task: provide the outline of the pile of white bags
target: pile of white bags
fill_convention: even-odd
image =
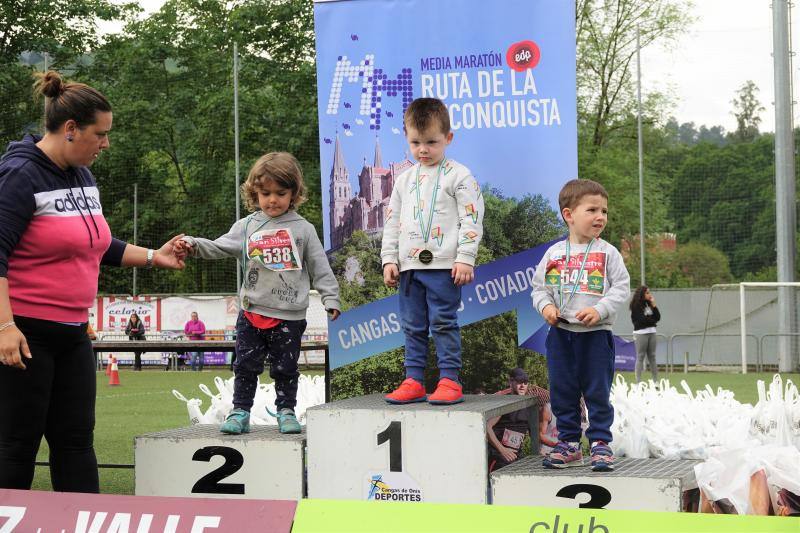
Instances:
[[[695,477],[705,499],[712,502],[726,502],[735,510],[735,514],[768,514],[768,506],[771,502],[773,511],[778,509],[778,493],[783,489],[800,496],[800,450],[793,446],[779,446],[772,444],[765,444],[752,449],[741,448],[728,450],[718,449],[710,452],[710,457],[704,462],[695,466]]]
[[[199,385],[200,390],[210,399],[210,404],[204,413],[202,409],[203,401],[197,398],[188,399],[177,390],[172,391],[173,395],[179,400],[186,403],[191,424],[221,424],[233,408],[234,377],[224,380],[218,376],[213,379],[217,390],[216,394],[204,384]],[[325,384],[323,376],[314,376],[300,375],[298,383],[297,404],[295,408],[296,417],[301,424],[305,424],[305,418],[306,410],[310,407],[324,403],[325,399]],[[275,414],[275,406],[276,392],[273,383],[265,384],[258,383],[253,406],[251,410],[250,419],[251,424],[260,425],[277,425],[277,419],[267,413],[267,409]]]
[[[617,454],[636,458],[705,459],[715,449],[752,449],[758,445],[793,446],[800,448],[800,395],[795,384],[789,380],[784,384],[780,376],[776,374],[767,391],[763,381],[758,382],[759,400],[755,407],[737,402],[732,392],[720,387],[715,391],[709,386],[693,393],[685,381],[681,381],[681,393],[664,378],[657,384],[652,381],[629,384],[619,374],[611,389],[611,402],[615,410],[615,419],[611,428],[614,439],[614,447]]]
[[[781,509],[781,490],[800,495],[800,394],[795,384],[776,374],[767,389],[764,381],[757,381],[759,399],[755,406],[738,402],[731,391],[719,388],[715,392],[709,385],[693,394],[685,380],[680,382],[682,393],[663,379],[657,384],[652,381],[629,385],[620,374],[612,387],[611,400],[615,410],[615,419],[612,428],[614,450],[617,455],[637,458],[704,459],[703,463],[695,465],[695,475],[705,503],[716,512],[731,512],[739,514],[767,514]]]

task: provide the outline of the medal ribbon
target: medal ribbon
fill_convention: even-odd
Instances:
[[[245,222],[242,232],[242,259],[239,265],[239,269],[242,275],[242,287],[247,281],[247,264],[250,260],[250,256],[247,255],[248,229],[253,218],[256,214],[254,213],[247,218],[247,222]],[[245,295],[240,304],[240,308],[242,307],[246,309],[251,306]],[[273,219],[269,218],[260,224],[253,232],[254,233],[268,224]],[[238,290],[243,289],[240,286]]]
[[[430,232],[432,228],[432,222],[435,209],[435,203],[442,170],[447,158],[443,158],[439,165],[437,172],[436,181],[434,185],[431,199],[429,220],[428,222],[427,233],[425,226],[423,212],[420,195],[421,183],[419,178],[422,165],[421,162],[416,173],[416,192],[418,213],[417,217],[419,220],[420,228],[424,238],[424,242],[426,245],[430,237]]]
[[[591,238],[584,253],[584,257],[577,275],[575,284],[573,282],[572,290],[566,303],[563,302],[563,277],[559,276],[559,313],[567,306],[573,297],[576,291],[588,257],[591,247],[595,240]],[[564,267],[569,275],[570,245],[569,238],[566,241],[566,254]]]

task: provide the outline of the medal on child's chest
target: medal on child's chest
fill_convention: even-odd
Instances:
[[[417,257],[421,263],[427,265],[433,262],[434,258],[433,252],[427,248],[432,228],[433,218],[435,210],[436,198],[438,191],[441,174],[446,159],[442,159],[437,170],[436,180],[433,186],[429,208],[429,214],[426,228],[424,213],[423,214],[424,207],[421,198],[421,187],[420,172],[422,165],[417,168],[416,179],[416,191],[417,203],[416,216],[418,220],[425,244],[425,248],[420,251]]]
[[[419,252],[418,258],[422,264],[429,264],[433,261],[434,257],[432,252],[428,249],[424,249]]]

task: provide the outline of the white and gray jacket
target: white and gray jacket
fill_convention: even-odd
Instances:
[[[394,185],[386,214],[381,253],[382,264],[397,263],[400,271],[412,269],[452,269],[454,261],[474,266],[480,241],[483,235],[484,202],[480,187],[467,167],[447,158],[439,174],[437,166],[422,166],[416,164],[399,175]],[[438,173],[439,185],[436,197],[433,218],[431,224],[429,205]],[[425,264],[417,259],[422,248],[430,250],[434,257],[431,263]],[[427,243],[421,230],[419,204],[422,203],[422,224],[429,235]],[[417,172],[422,186],[417,194]]]
[[[312,285],[320,294],[325,309],[341,309],[339,298],[339,287],[313,225],[292,210],[278,217],[270,218],[259,210],[233,224],[228,233],[214,240],[196,237],[183,237],[192,246],[193,254],[206,259],[216,259],[232,257],[242,260],[244,267],[242,286],[239,294],[243,309],[264,316],[286,320],[304,320],[309,302],[309,292]],[[302,268],[298,270],[275,271],[267,267],[261,262],[248,256],[247,244],[253,234],[259,231],[289,229],[294,240]]]
[[[560,316],[569,323],[558,322],[558,327],[575,332],[583,332],[603,329],[610,330],[616,318],[617,310],[628,300],[630,293],[630,278],[621,255],[615,247],[602,239],[595,239],[592,244],[579,281],[577,277],[587,249],[587,244],[570,244],[571,268],[565,270],[566,241],[558,241],[546,251],[535,272],[532,295],[533,305],[540,314],[547,305],[552,304],[561,310]],[[595,307],[600,316],[600,321],[592,327],[585,327],[575,316],[578,311],[589,306]]]

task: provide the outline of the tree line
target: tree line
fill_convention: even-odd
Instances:
[[[234,221],[233,45],[238,43],[239,56],[241,180],[254,159],[268,150],[287,150],[297,155],[305,170],[310,199],[299,211],[322,231],[312,2],[304,0],[166,1],[160,10],[145,17],[135,3],[118,5],[106,0],[40,0],[36,2],[5,2],[0,5],[0,31],[0,74],[6,102],[0,114],[0,141],[7,142],[40,128],[41,103],[31,100],[32,73],[48,65],[102,90],[114,104],[112,147],[93,167],[103,193],[105,212],[116,235],[131,240],[133,233],[133,183],[138,184],[139,243],[153,246],[179,231],[211,238],[224,233]],[[680,124],[670,117],[669,95],[648,92],[644,105],[646,267],[648,284],[657,287],[701,286],[738,279],[774,279],[775,237],[772,135],[759,132],[759,115],[763,110],[756,85],[745,81],[730,103],[738,128],[728,133],[719,125]],[[576,0],[576,21],[579,175],[602,182],[610,193],[610,219],[605,238],[625,251],[634,284],[638,280],[639,221],[634,63],[637,27],[642,47],[678,40],[691,22],[689,3],[683,0]],[[501,191],[487,191],[492,203],[486,223],[487,252],[498,258],[544,241],[560,223],[558,215],[540,197],[506,198]],[[186,273],[140,273],[141,292],[235,292],[235,263],[229,262],[192,262]],[[129,274],[106,268],[101,277],[102,292],[130,292]],[[99,36],[97,21],[119,21],[121,31]],[[676,236],[676,249],[663,246],[668,235]]]

